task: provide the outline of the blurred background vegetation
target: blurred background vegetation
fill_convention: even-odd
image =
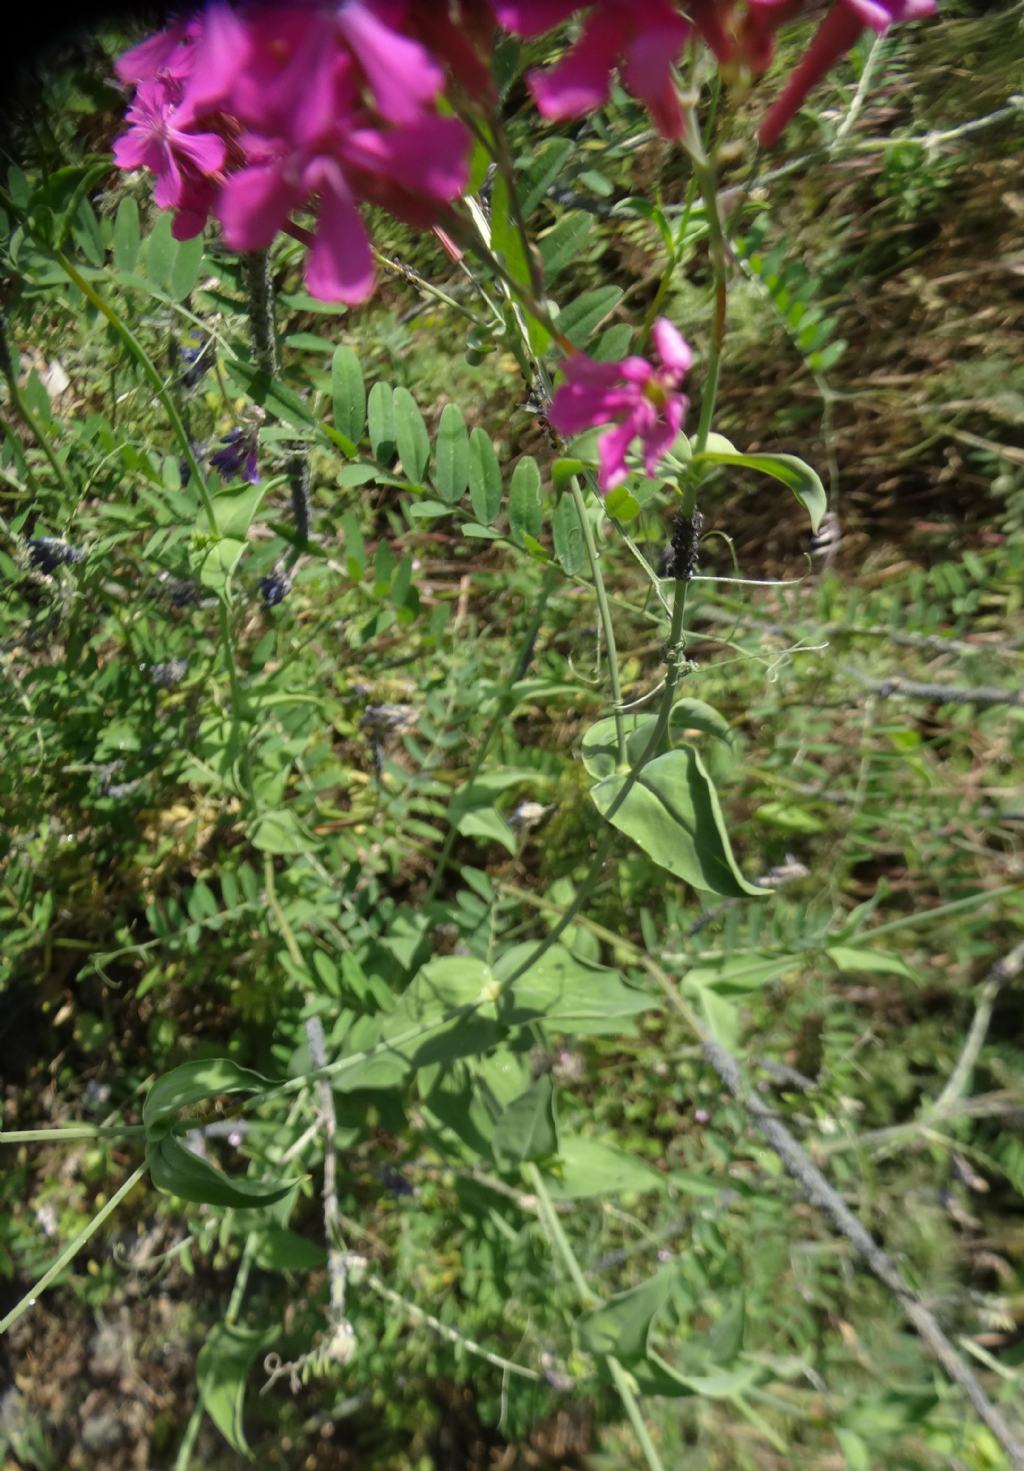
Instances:
[[[968,1087],[938,1110],[990,968],[1021,936],[1024,801],[1024,249],[1022,7],[948,2],[940,22],[861,44],[768,158],[736,149],[722,167],[733,261],[728,352],[716,428],[744,447],[801,453],[829,485],[833,518],[812,547],[800,510],[752,479],[720,477],[707,497],[703,573],[691,596],[688,694],[711,702],[733,722],[716,774],[744,872],[779,876],[772,902],[702,905],[624,842],[572,937],[577,953],[631,970],[631,940],[673,972],[747,964],[729,989],[737,1036],[766,1093],[985,1376],[993,1394],[1019,1398],[1024,1351],[1024,1057],[1019,980],[998,993]],[[67,456],[58,478],[4,396],[0,494],[1,1079],[5,1128],[136,1116],[151,1077],[185,1059],[218,1054],[277,1075],[302,1044],[303,990],[266,919],[258,866],[235,813],[208,781],[216,617],[189,580],[177,454],[150,394],[106,326],[6,221],[0,270],[6,330],[26,403]],[[446,805],[482,737],[487,699],[515,666],[542,589],[541,569],[505,545],[464,539],[450,519],[411,518],[392,489],[355,481],[322,449],[312,457],[313,545],[279,605],[259,595],[289,538],[287,490],[272,492],[243,570],[235,639],[287,775],[288,803],[316,842],[279,879],[317,952],[325,1024],[406,962],[445,826]],[[672,1012],[650,1011],[623,1035],[575,1039],[545,1059],[572,1095],[573,1121],[673,1177],[673,1189],[572,1211],[573,1240],[593,1282],[611,1294],[677,1251],[683,1267],[665,1318],[700,1367],[729,1360],[736,1333],[760,1376],[745,1396],[645,1402],[668,1465],[710,1468],[999,1468],[1000,1451],[926,1360],[898,1311],[796,1194]],[[246,1233],[238,1219],[140,1190],[0,1346],[0,1448],[11,1467],[172,1467],[195,1399],[195,1355],[226,1308]],[[637,1461],[612,1399],[573,1389],[571,1362],[525,1388],[382,1297],[361,1292],[351,1309],[360,1349],[345,1369],[247,1398],[246,1431],[261,1466],[626,1469]],[[368,1091],[339,1097],[345,1229],[385,1283],[475,1343],[535,1363],[563,1343],[573,1305],[537,1233],[503,1225],[488,1183],[438,1164],[435,1120]],[[127,267],[114,225],[127,196],[141,211],[148,272],[172,305],[113,280],[123,311],[175,383],[197,441],[224,435],[244,398],[219,364],[189,385],[183,352],[245,341],[238,264],[212,240],[188,295],[175,298],[174,259],[142,184],[116,176],[108,157],[124,108],[109,67],[126,36],[100,31],[63,42],[13,95],[3,141],[9,188],[70,216],[68,251],[93,271]],[[549,594],[532,654],[537,693],[501,723],[489,762],[506,774],[495,824],[462,836],[427,916],[436,950],[474,949],[489,926],[530,937],[573,892],[599,831],[574,751],[602,707],[590,606],[567,579]],[[506,471],[521,453],[550,453],[512,358],[467,350],[463,324],[395,268],[365,310],[325,309],[304,295],[297,249],[274,253],[286,385],[328,394],[330,353],[343,333],[367,375],[412,389],[433,428],[449,400],[494,434]],[[551,250],[564,241],[559,296],[614,283],[624,294],[603,326],[618,356],[655,298],[664,259],[657,229],[629,200],[657,196],[670,215],[686,197],[686,174],[624,95],[585,125],[532,220]],[[0,1301],[13,1303],[133,1166],[127,1147],[8,1148],[0,1181]],[[627,692],[656,679],[663,651],[629,555],[607,543]],[[285,1258],[255,1262],[246,1312],[299,1342],[321,1310]],[[706,256],[695,214],[692,251],[663,308],[700,351],[706,339]],[[464,281],[436,246],[380,217],[379,248],[459,297]],[[758,99],[724,93],[721,138],[748,138]],[[239,1463],[207,1420],[192,1455],[213,1469]],[[647,509],[630,532],[655,555],[668,536],[662,509]],[[27,541],[49,536],[86,554],[59,566]],[[291,1224],[320,1240],[312,1194]],[[795,37],[757,90],[770,93],[800,41]],[[532,136],[512,90],[512,138]],[[273,431],[263,430],[264,474],[275,470]]]

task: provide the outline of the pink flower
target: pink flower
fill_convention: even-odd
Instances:
[[[474,79],[472,43],[479,33],[484,0],[463,0],[469,20],[466,50],[451,25],[410,20],[417,34],[402,30],[413,8],[407,0],[314,0],[292,5],[258,0],[244,7],[213,0],[202,17],[149,39],[120,60],[120,73],[126,80],[141,79],[129,120],[135,125],[115,149],[116,162],[126,167],[144,164],[157,175],[156,203],[179,209],[173,233],[180,239],[201,229],[211,209],[220,218],[228,245],[243,252],[264,248],[289,221],[294,210],[312,210],[317,220],[305,271],[312,295],[354,304],[365,300],[375,285],[372,255],[358,207],[363,201],[379,204],[416,226],[431,226],[446,218],[448,202],[463,192],[468,181],[470,136],[462,122],[435,111],[445,70],[417,36],[436,32],[469,79]]]
[[[687,10],[706,43],[722,65],[742,65],[757,73],[764,71],[771,60],[775,33],[781,24],[800,12],[804,0],[746,0],[746,5],[730,0],[689,0]]]
[[[116,74],[122,82],[137,83],[151,79],[162,73],[179,77],[185,75],[191,64],[192,43],[201,23],[194,21],[178,21],[140,43],[120,57],[115,63]]]
[[[548,119],[566,119],[584,114],[607,103],[613,71],[620,65],[627,88],[647,106],[659,131],[666,137],[681,137],[684,118],[677,93],[673,68],[691,29],[671,0],[592,0],[582,34],[574,47],[551,70],[530,72],[527,79],[540,112]],[[565,19],[581,6],[556,0],[492,0],[499,23],[525,36],[534,36]]]
[[[668,451],[682,427],[689,400],[677,388],[693,362],[691,349],[673,325],[663,317],[654,324],[652,336],[660,367],[634,356],[617,363],[597,363],[583,354],[573,355],[565,364],[566,383],[555,392],[549,415],[551,425],[564,434],[575,435],[588,428],[610,422],[617,425],[599,438],[599,488],[606,494],[627,479],[626,452],[635,438],[642,440],[645,472],[654,476],[659,459]]]
[[[134,101],[127,114],[130,129],[114,142],[113,157],[118,166],[126,169],[146,167],[155,175],[154,199],[160,208],[174,208],[181,205],[184,194],[199,183],[198,175],[214,175],[224,165],[227,149],[224,139],[212,132],[190,132],[181,128],[175,118],[174,79],[155,76],[140,83]]]
[[[822,22],[806,53],[790,75],[782,93],[772,106],[760,126],[758,136],[763,147],[772,147],[813,88],[836,62],[853,46],[866,24],[880,34],[893,24],[926,16],[935,12],[935,0],[837,0]]]

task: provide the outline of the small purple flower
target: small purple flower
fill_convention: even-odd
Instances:
[[[380,1183],[388,1193],[397,1198],[408,1197],[416,1194],[416,1188],[396,1169],[387,1165],[378,1166],[377,1175]]]
[[[33,566],[46,576],[52,575],[60,566],[81,563],[84,559],[84,552],[57,538],[46,536],[28,539],[29,558]]]
[[[240,474],[252,484],[258,483],[260,478],[258,466],[258,443],[255,431],[235,428],[224,435],[220,442],[222,447],[210,456],[210,465],[218,470],[225,479],[234,478]]]
[[[179,361],[186,365],[181,377],[182,384],[187,389],[194,389],[212,366],[214,359],[212,340],[207,334],[200,333],[196,345],[178,348]]]
[[[653,477],[660,459],[670,448],[682,427],[689,400],[677,389],[692,362],[692,351],[674,326],[665,318],[657,319],[652,334],[659,367],[635,355],[617,363],[598,363],[581,353],[570,357],[565,365],[566,383],[555,392],[549,414],[550,423],[563,434],[574,435],[594,426],[610,423],[615,426],[599,438],[599,488],[606,494],[627,479],[626,452],[637,437],[643,443],[645,471]]]
[[[265,605],[269,608],[280,604],[291,590],[292,580],[285,572],[276,572],[259,580],[258,586]]]

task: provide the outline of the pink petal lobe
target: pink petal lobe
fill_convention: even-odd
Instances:
[[[612,70],[628,34],[628,24],[622,14],[595,11],[590,17],[578,42],[553,69],[528,73],[527,81],[542,116],[553,119],[567,119],[601,107],[608,100]]]
[[[782,93],[769,110],[761,124],[758,133],[759,142],[766,148],[773,146],[810,92],[834,64],[854,45],[862,30],[862,18],[840,1],[826,15],[808,49],[791,74]]]
[[[599,464],[598,485],[602,492],[607,493],[623,483],[627,477],[628,473],[624,457],[635,435],[635,427],[631,419],[627,419],[623,424],[612,429],[600,438],[598,444]]]
[[[176,152],[187,158],[200,172],[208,174],[216,173],[223,167],[227,153],[227,146],[223,138],[214,133],[188,133],[175,130],[173,141],[173,146]]]
[[[653,477],[657,472],[659,462],[663,456],[671,447],[677,436],[682,424],[685,401],[681,398],[672,400],[667,407],[667,422],[654,424],[643,436],[644,454],[644,467],[647,475]]]
[[[685,41],[688,28],[680,19],[679,24],[642,28],[626,49],[626,62],[623,72],[625,82],[631,93],[646,104],[659,131],[666,138],[680,138],[684,127],[684,115],[679,99],[673,69]]]
[[[374,264],[364,226],[357,210],[351,201],[335,191],[324,191],[319,210],[319,222],[314,243],[307,258],[305,277],[310,294],[322,300],[345,302],[354,305],[364,302],[373,292],[375,281]]]
[[[657,319],[652,330],[652,339],[657,353],[665,367],[674,373],[683,374],[689,371],[693,359],[692,350],[672,323],[664,317]]]
[[[259,250],[269,245],[290,211],[305,200],[306,192],[301,185],[286,176],[284,161],[277,161],[244,169],[228,178],[220,192],[217,209],[226,241],[232,249],[244,251]]]
[[[179,22],[147,38],[117,59],[115,63],[115,72],[120,80],[127,83],[136,82],[152,77],[165,67],[185,37],[186,27]]]
[[[579,6],[579,0],[491,0],[491,5],[500,26],[525,37],[533,37],[553,28],[569,18]]]
[[[379,110],[390,122],[414,121],[424,105],[434,100],[444,83],[443,72],[426,50],[416,42],[389,27],[364,0],[351,0],[337,10],[337,25],[356,57],[370,84]]]

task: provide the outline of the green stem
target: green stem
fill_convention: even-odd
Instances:
[[[250,1272],[260,1240],[260,1233],[250,1231],[246,1238],[224,1320],[226,1326],[231,1326],[237,1322],[242,1306]]]
[[[715,294],[709,353],[701,404],[700,418],[694,453],[699,454],[706,448],[717,397],[727,321],[727,287],[728,281],[726,243],[718,206],[717,190],[713,169],[693,119],[685,143],[693,161],[694,175],[704,203],[709,233],[709,241]]]
[[[44,455],[66,496],[73,501],[75,497],[65,468],[57,458],[50,444],[48,435],[27,404],[13,373],[5,374],[12,403],[18,415],[35,440]]]
[[[48,1143],[103,1138],[121,1140],[126,1138],[146,1134],[145,1125],[121,1125],[109,1126],[87,1125],[72,1125],[48,1129],[35,1129],[0,1131],[0,1144],[35,1142]]]
[[[495,111],[491,118],[491,132],[492,154],[507,188],[510,209],[530,277],[531,291],[534,299],[539,302],[543,299],[543,280],[530,241],[516,182],[513,164],[500,115]]]
[[[537,1197],[539,1215],[557,1254],[561,1259],[568,1275],[574,1286],[582,1306],[588,1310],[594,1306],[597,1299],[584,1276],[552,1203],[538,1166],[534,1163],[528,1163],[525,1168],[530,1190]]]
[[[174,1471],[187,1471],[191,1464],[192,1454],[205,1413],[205,1409],[202,1400],[198,1399],[188,1422],[174,1465]]]
[[[537,1198],[540,1217],[554,1249],[562,1262],[584,1309],[593,1309],[597,1300],[585,1277],[552,1203],[540,1171],[535,1163],[526,1164],[526,1175],[531,1190]],[[613,1355],[602,1355],[622,1404],[642,1451],[649,1471],[664,1471],[663,1465],[651,1439],[632,1386],[623,1367]]]
[[[107,320],[138,363],[155,396],[165,411],[199,493],[211,532],[215,537],[219,537],[215,512],[203,469],[196,455],[184,424],[171,396],[145,349],[120,315],[93,287],[60,252],[54,252],[55,259],[68,277]]]
[[[625,1371],[616,1357],[609,1355],[605,1360],[620,1398],[645,1458],[649,1471],[664,1471],[663,1465],[642,1416],[639,1403],[630,1384]]]
[[[272,857],[269,853],[264,855],[264,880],[268,905],[274,917],[291,960],[299,969],[306,971],[307,967],[291,925],[282,908],[276,889],[276,879]]]
[[[383,268],[402,278],[426,295],[430,296],[446,305],[457,313],[462,315],[481,331],[488,331],[491,324],[435,284],[428,281],[405,263],[394,259],[374,247],[372,252],[375,259]]]
[[[236,1322],[241,1310],[249,1275],[259,1240],[258,1233],[251,1232],[246,1239],[224,1321],[226,1326],[230,1326]],[[205,1414],[205,1406],[201,1395],[197,1400],[184,1433],[174,1464],[174,1471],[188,1471],[197,1437]]]
[[[666,678],[653,731],[638,765],[639,770],[657,754],[669,727],[675,693],[686,662],[683,628],[689,581],[677,580],[674,584],[673,604],[666,658]]]
[[[471,787],[482,767],[492,741],[506,716],[510,703],[510,692],[513,685],[524,676],[540,627],[545,609],[558,576],[554,569],[548,569],[545,574],[529,625],[518,650],[512,678],[500,696],[475,754],[465,782],[466,787]],[[450,822],[428,889],[422,901],[422,907],[427,908],[436,896],[457,837],[457,827]]]
[[[86,1243],[126,1197],[145,1174],[148,1168],[145,1162],[137,1168],[84,1228],[75,1237],[31,1289],[8,1313],[0,1322],[0,1336],[16,1323],[63,1271]]]
[[[521,976],[552,948],[580,912],[599,881],[604,864],[611,851],[617,831],[611,824],[615,814],[621,807],[640,776],[645,765],[656,753],[668,729],[676,691],[685,663],[685,650],[682,634],[688,584],[684,579],[676,582],[667,658],[667,673],[652,734],[640,758],[629,770],[614,800],[603,815],[609,826],[595,853],[590,866],[573,900],[554,927],[520,964],[508,979],[508,985]]]
[[[241,256],[247,294],[255,357],[260,372],[272,380],[279,370],[273,308],[273,289],[270,273],[269,250],[266,249]]]
[[[625,759],[625,737],[622,707],[623,702],[614,628],[595,538],[578,479],[574,475],[570,482],[572,497],[581,529],[593,580],[598,612],[607,653],[609,678],[620,761]]]

